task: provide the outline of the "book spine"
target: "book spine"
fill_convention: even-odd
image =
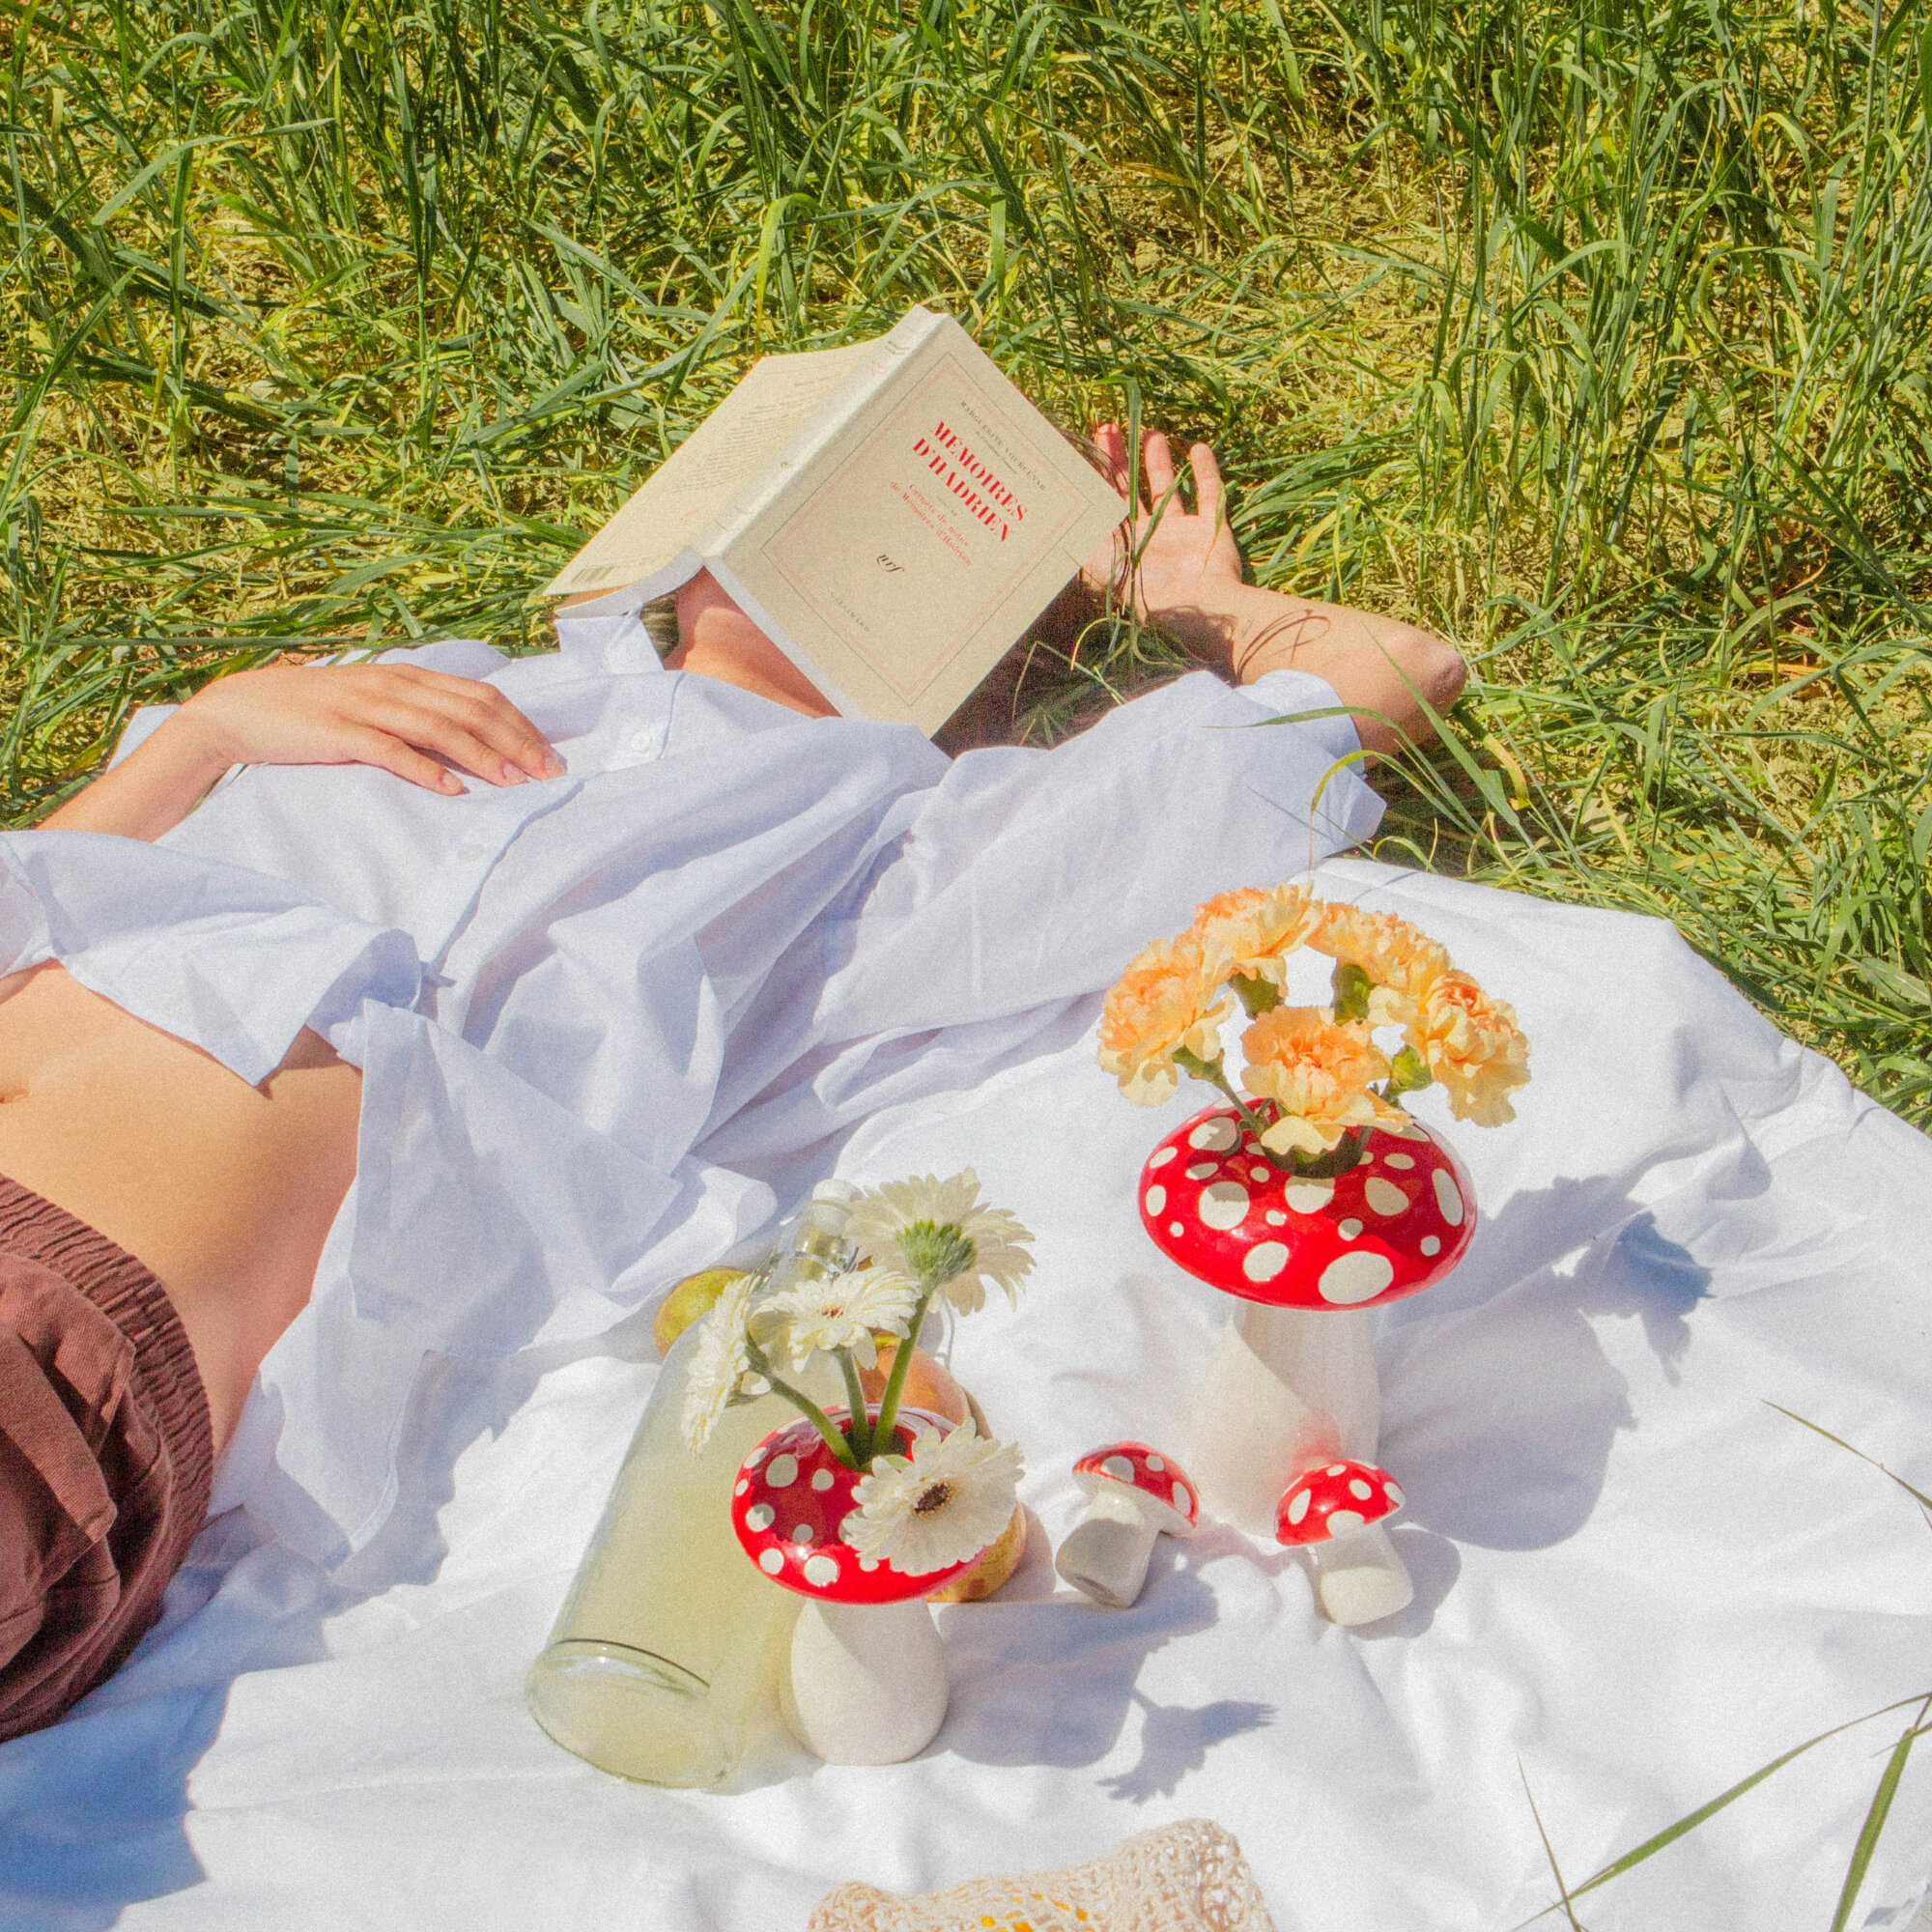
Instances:
[[[820,456],[863,412],[868,404],[910,366],[918,353],[948,322],[946,315],[915,306],[878,345],[878,352],[840,384],[810,419],[705,529],[696,546],[709,558],[717,558],[800,478],[811,470]]]

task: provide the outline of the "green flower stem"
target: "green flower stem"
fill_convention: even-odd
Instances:
[[[869,1463],[874,1445],[863,1385],[857,1364],[849,1348],[836,1350],[844,1377],[851,1417],[850,1433],[852,1447],[858,1465]]]
[[[879,1443],[891,1444],[903,1391],[927,1308],[939,1283],[923,1285],[906,1334],[897,1344],[894,1363],[883,1397],[880,1415],[872,1429],[872,1447],[875,1454]]]
[[[1192,1075],[1215,1087],[1235,1107],[1241,1120],[1260,1144],[1264,1156],[1277,1171],[1291,1173],[1295,1171],[1291,1160],[1283,1159],[1267,1147],[1264,1138],[1266,1127],[1226,1078],[1223,1060],[1205,1061],[1183,1048],[1177,1048],[1175,1057],[1178,1065]]]
[[[847,1437],[810,1398],[780,1378],[763,1352],[747,1337],[746,1342],[748,1355],[754,1371],[769,1381],[773,1390],[797,1407],[816,1429],[838,1461],[846,1467],[858,1469],[861,1465]]]

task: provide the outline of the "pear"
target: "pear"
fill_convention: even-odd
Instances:
[[[671,1288],[657,1311],[652,1327],[653,1341],[662,1358],[684,1330],[708,1312],[731,1283],[744,1277],[746,1270],[728,1267],[715,1267],[685,1277]]]

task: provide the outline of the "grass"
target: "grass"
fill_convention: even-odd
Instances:
[[[1216,440],[1239,488],[1236,525],[1263,582],[1413,616],[1461,642],[1478,672],[1440,748],[1398,776],[1381,855],[1549,895],[1664,914],[1764,1009],[1912,1121],[1932,1123],[1932,27],[1923,5],[1722,0],[600,0],[564,14],[538,0],[0,1],[0,338],[13,386],[0,437],[2,815],[28,824],[97,764],[129,708],[266,654],[469,632],[516,649],[544,642],[539,585],[762,353],[876,333],[917,299],[957,312],[1040,402],[1073,424],[1129,412]],[[1146,641],[1129,636],[1047,692],[1034,724],[1124,676]]]
[[[539,0],[0,3],[7,232],[0,298],[14,393],[0,443],[6,817],[24,824],[86,775],[132,703],[275,650],[469,631],[517,648],[542,641],[537,586],[760,354],[879,330],[916,298],[952,306],[1043,403],[1073,422],[1132,410],[1221,442],[1241,491],[1236,522],[1263,581],[1409,614],[1457,639],[1479,668],[1449,746],[1399,783],[1383,854],[1544,894],[1663,913],[1771,1014],[1911,1120],[1932,1121],[1932,39],[1923,9],[1561,0],[1450,7],[1428,0],[1254,0],[1236,8],[1094,0],[1013,4],[645,0],[554,14]]]

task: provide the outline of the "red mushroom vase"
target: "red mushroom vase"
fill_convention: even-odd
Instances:
[[[899,1763],[923,1750],[943,1722],[951,1693],[945,1654],[924,1595],[969,1568],[972,1558],[913,1576],[862,1553],[840,1536],[864,1473],[840,1463],[812,1424],[802,1419],[765,1437],[744,1461],[734,1487],[730,1517],[742,1548],[766,1577],[805,1599],[780,1677],[781,1706],[786,1724],[800,1743],[827,1762],[857,1765]],[[899,1453],[910,1450],[913,1432],[952,1426],[923,1410],[901,1408],[897,1433]],[[843,1425],[844,1411],[827,1410],[833,1422]]]
[[[1217,1514],[1257,1537],[1274,1535],[1278,1506],[1295,1477],[1342,1459],[1372,1464],[1378,1447],[1379,1399],[1372,1322],[1374,1310],[1435,1285],[1463,1259],[1476,1225],[1474,1187],[1450,1147],[1420,1123],[1370,1131],[1357,1165],[1331,1179],[1295,1175],[1276,1167],[1234,1108],[1220,1103],[1194,1116],[1153,1149],[1140,1179],[1140,1212],[1148,1235],[1174,1264],[1234,1298],[1235,1307],[1201,1384],[1190,1462],[1204,1500]]]

